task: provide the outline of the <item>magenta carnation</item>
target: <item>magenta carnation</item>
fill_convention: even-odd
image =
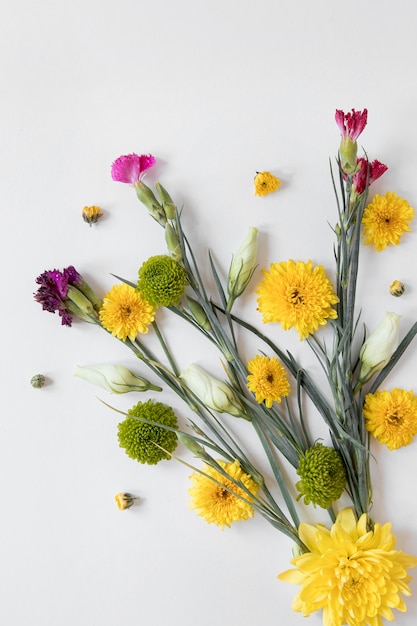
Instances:
[[[353,185],[357,194],[362,194],[366,187],[367,179],[368,177],[368,186],[369,186],[386,172],[388,168],[387,166],[377,160],[370,162],[363,158],[358,158],[357,163],[358,168],[353,177]]]
[[[367,116],[368,112],[366,108],[361,112],[353,110],[345,114],[342,110],[336,110],[335,119],[338,126],[341,132],[343,140],[344,139],[348,138],[355,142],[365,128],[367,121]]]
[[[134,153],[121,156],[114,161],[111,167],[111,173],[112,179],[118,182],[127,183],[134,185],[138,182],[145,171],[154,165],[156,161],[154,156],[150,155],[138,155]]]
[[[65,304],[69,285],[78,284],[82,284],[82,279],[80,275],[73,266],[69,266],[62,271],[56,270],[46,271],[36,278],[36,283],[40,285],[39,289],[34,295],[35,300],[42,305],[42,309],[53,313],[57,310],[62,320],[62,325],[71,326],[72,322],[72,317]]]

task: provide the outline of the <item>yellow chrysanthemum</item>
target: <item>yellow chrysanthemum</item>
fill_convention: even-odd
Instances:
[[[256,357],[248,362],[248,368],[249,374],[247,377],[248,384],[247,385],[249,390],[255,393],[256,401],[261,404],[264,400],[267,407],[271,408],[274,401],[281,402],[281,398],[287,396],[290,392],[290,385],[288,380],[286,371],[277,358],[257,355]]]
[[[254,515],[253,507],[247,502],[251,500],[245,490],[236,485],[234,481],[240,481],[254,496],[259,488],[249,474],[244,473],[238,460],[227,463],[221,460],[217,462],[232,479],[227,478],[211,466],[205,465],[202,471],[209,476],[194,472],[190,478],[194,484],[189,490],[192,500],[189,508],[197,510],[197,514],[204,518],[209,523],[214,523],[224,529],[224,526],[230,527],[231,523],[241,520],[245,520]],[[244,497],[247,501],[240,499]]]
[[[264,278],[257,291],[258,297],[258,309],[263,315],[263,323],[279,322],[285,330],[295,327],[301,340],[318,330],[319,326],[325,326],[328,319],[337,319],[337,312],[331,307],[339,301],[322,265],[313,267],[312,261],[305,262],[289,260],[288,262],[275,263],[271,265],[269,271],[263,270]]]
[[[387,192],[385,196],[375,195],[372,201],[366,208],[363,215],[362,222],[364,229],[364,243],[367,245],[373,245],[378,252],[386,248],[389,244],[394,245],[398,245],[404,232],[410,232],[411,230],[408,224],[414,217],[414,210],[407,201],[399,197],[393,192]]]
[[[254,181],[255,191],[255,195],[260,196],[264,196],[269,194],[279,189],[280,184],[281,186],[281,181],[269,172],[265,171],[263,172],[257,172]]]
[[[417,397],[413,392],[397,388],[394,388],[391,392],[387,391],[377,391],[373,394],[367,394],[365,400],[363,411],[366,427],[369,432],[382,443],[387,445],[388,449],[393,450],[410,444],[413,438],[417,433]]]
[[[155,309],[145,300],[141,296],[133,287],[124,283],[122,284],[113,286],[111,290],[105,295],[99,315],[103,327],[112,333],[112,335],[124,341],[128,338],[133,342],[138,333],[147,333],[149,324],[154,320]]]
[[[280,580],[302,586],[293,603],[293,610],[306,616],[323,608],[323,626],[383,626],[383,619],[394,621],[393,609],[405,612],[407,607],[401,595],[411,596],[408,584],[411,579],[406,570],[417,565],[417,559],[394,548],[396,541],[391,531],[391,524],[375,524],[373,530],[368,529],[366,513],[362,515],[358,522],[352,509],[346,508],[339,513],[335,522],[330,530],[320,524],[316,526],[300,523],[299,536],[310,551],[294,558],[290,561],[297,569],[289,569],[278,576]]]

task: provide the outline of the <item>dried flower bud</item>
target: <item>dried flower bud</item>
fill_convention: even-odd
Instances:
[[[405,287],[403,283],[398,280],[394,280],[389,289],[391,294],[392,295],[396,297],[399,297],[404,293],[405,289]]]
[[[38,374],[32,377],[30,382],[33,388],[42,388],[45,384],[46,380],[44,375],[40,374]]]
[[[97,222],[99,218],[101,218],[103,214],[99,206],[84,206],[82,213],[83,220],[86,222],[91,226],[92,224]]]
[[[117,506],[119,510],[125,510],[129,508],[134,504],[135,500],[136,500],[140,499],[138,497],[134,497],[132,494],[128,493],[119,493],[115,495],[115,500],[117,504]]]

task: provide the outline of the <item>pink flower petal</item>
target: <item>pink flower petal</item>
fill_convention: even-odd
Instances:
[[[138,155],[132,152],[132,154],[120,156],[119,158],[114,161],[111,167],[111,175],[113,180],[124,183],[135,184],[140,180],[141,174],[152,166],[156,160],[152,155]]]

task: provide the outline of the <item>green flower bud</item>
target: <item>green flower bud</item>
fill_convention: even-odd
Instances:
[[[186,370],[181,373],[180,378],[185,384],[205,406],[220,413],[228,413],[237,417],[243,417],[247,418],[243,406],[232,388],[224,382],[217,379],[209,374],[202,368],[196,364],[192,364]]]
[[[89,322],[93,322],[98,319],[98,313],[89,299],[83,294],[81,290],[69,284],[67,291],[66,300],[66,307],[71,314],[76,315],[82,319]]]
[[[151,465],[156,464],[163,459],[171,459],[170,453],[174,451],[177,445],[177,437],[176,433],[163,427],[167,426],[171,429],[177,429],[177,419],[172,408],[161,403],[150,400],[144,403],[140,402],[128,411],[128,415],[125,420],[118,425],[118,437],[120,447],[124,448],[127,455],[138,462]],[[147,422],[140,421],[143,419],[147,420]]]
[[[98,297],[94,291],[83,278],[81,275],[79,277],[81,281],[80,285],[77,282],[77,288],[91,303],[96,311],[99,311],[102,305],[102,300]]]
[[[212,330],[211,325],[203,308],[196,300],[190,297],[187,297],[187,302],[189,310],[191,314],[199,325],[199,326],[208,330]]]
[[[138,181],[135,185],[136,194],[138,198],[146,207],[153,218],[159,223],[164,226],[165,226],[167,219],[163,208],[158,201],[150,188],[142,182]]]
[[[341,141],[339,149],[339,153],[341,162],[341,166],[343,170],[346,174],[352,174],[355,170],[357,166],[357,142],[352,140],[349,136],[341,139]]]
[[[165,230],[165,239],[167,246],[169,252],[172,258],[178,262],[181,263],[183,259],[181,247],[179,239],[177,234],[175,230],[171,225],[172,224],[167,223]]]
[[[370,335],[364,343],[360,351],[360,360],[362,364],[359,376],[359,382],[364,383],[376,373],[383,369],[389,362],[399,343],[399,330],[400,316],[391,312],[387,312],[384,319],[377,329]]]
[[[149,390],[158,391],[162,391],[162,388],[151,384],[149,381],[141,377],[137,376],[125,367],[121,365],[102,364],[93,366],[76,366],[74,375],[95,384],[112,393],[120,394],[134,391],[141,392]]]
[[[176,214],[176,210],[177,208],[170,196],[163,186],[159,183],[156,183],[155,186],[161,200],[163,208],[164,208],[167,219],[171,220],[175,218]]]
[[[177,432],[177,436],[179,441],[189,450],[193,453],[195,457],[205,460],[209,457],[208,456],[203,447],[196,441],[194,437],[182,432]]]
[[[139,271],[138,289],[144,299],[156,308],[159,306],[169,306],[178,304],[184,292],[185,286],[187,283],[187,275],[184,268],[174,259],[166,255],[158,255],[149,258],[146,262],[143,263]]]
[[[254,272],[257,253],[257,242],[258,228],[251,227],[233,259],[229,270],[228,279],[228,291],[229,297],[228,310],[230,310],[235,299],[239,297],[245,290]]]
[[[345,487],[346,481],[346,472],[341,458],[338,452],[334,449],[330,447],[326,447],[318,442],[315,446],[307,450],[304,455],[300,457],[297,473],[302,479],[296,483],[296,488],[300,492],[298,499],[303,498],[306,505],[311,503],[326,509],[335,501],[339,499]]]

